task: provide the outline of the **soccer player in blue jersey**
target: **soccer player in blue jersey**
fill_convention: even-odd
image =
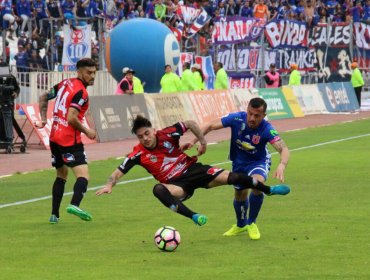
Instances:
[[[233,113],[210,122],[202,127],[204,135],[211,131],[227,127],[231,128],[230,152],[229,156],[232,163],[232,171],[246,174],[264,183],[267,179],[271,164],[271,157],[267,149],[267,144],[269,143],[277,150],[280,155],[280,162],[274,173],[273,177],[278,179],[284,183],[284,171],[288,163],[289,157],[289,152],[288,148],[277,132],[269,122],[265,120],[267,105],[265,101],[261,98],[257,97],[250,100],[247,111]],[[224,233],[224,236],[232,236],[248,230],[251,239],[256,240],[260,239],[260,233],[256,224],[256,220],[261,208],[264,198],[263,192],[252,189],[248,200],[248,189],[241,190],[239,185],[234,185],[235,189],[235,195],[233,204],[236,213],[237,223]],[[195,138],[192,142],[185,144],[183,148],[187,149],[196,143]],[[249,212],[247,218],[247,211],[249,207]]]

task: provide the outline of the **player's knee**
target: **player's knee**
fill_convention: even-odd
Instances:
[[[156,184],[153,188],[153,192],[154,196],[158,197],[156,198],[162,197],[163,193],[166,192],[167,189],[166,188],[163,184]]]
[[[230,172],[228,177],[227,182],[229,185],[233,185],[237,183],[239,179],[239,173],[231,172]]]

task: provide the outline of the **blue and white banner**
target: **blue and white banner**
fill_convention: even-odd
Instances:
[[[336,82],[332,83],[325,83],[317,85],[325,104],[326,108],[328,112],[339,112],[354,111],[359,109],[359,105],[353,88],[350,82]]]
[[[63,29],[64,37],[63,54],[62,61],[62,65],[75,66],[78,61],[83,58],[87,57],[91,57],[91,25],[81,26],[76,29],[71,29],[68,25],[64,25]]]
[[[204,56],[206,57],[200,56],[195,56],[195,63],[199,64],[200,65],[202,70],[205,77],[205,81],[206,89],[214,89],[215,74],[214,72],[212,60],[211,56]]]

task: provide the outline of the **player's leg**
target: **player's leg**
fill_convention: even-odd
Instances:
[[[83,165],[79,165],[72,167],[72,170],[76,178],[76,179],[73,190],[73,195],[70,204],[67,208],[67,212],[75,215],[86,221],[91,221],[92,217],[90,213],[79,208],[80,205],[85,193],[86,193],[87,189],[89,176],[87,164],[81,164]]]
[[[197,225],[204,225],[207,221],[207,217],[203,215],[194,212],[187,207],[182,203],[182,199],[183,201],[193,194],[188,194],[183,188],[175,185],[169,184],[156,184],[153,189],[153,193],[162,203],[164,205],[173,211],[178,213],[193,220]]]
[[[76,179],[73,190],[73,194],[70,205],[67,208],[67,212],[75,215],[86,221],[91,221],[92,217],[90,213],[79,208],[81,202],[87,190],[88,182],[89,178],[89,174],[86,156],[83,145],[78,143],[77,145],[67,148],[64,153],[63,157],[67,164],[72,170],[74,174]]]
[[[52,224],[57,224],[60,217],[59,211],[61,202],[63,197],[65,186],[66,181],[68,176],[68,168],[64,164],[60,150],[58,145],[50,141],[50,146],[52,162],[52,166],[56,168],[56,177],[52,189],[52,209],[51,216],[48,221]]]
[[[259,190],[268,195],[285,195],[290,192],[290,188],[286,185],[282,185],[268,186],[254,179],[250,176],[240,173],[232,172],[225,170],[219,174],[214,180],[207,184],[209,188],[210,188],[228,184],[231,185],[241,185],[244,190],[249,188]]]
[[[249,213],[247,221],[247,225],[249,237],[253,240],[257,240],[260,239],[260,233],[258,228],[256,224],[256,220],[261,209],[264,198],[264,194],[260,191],[253,189],[252,190],[249,196]],[[254,174],[251,176],[260,182],[264,183],[265,179],[262,175],[258,174]]]
[[[235,189],[234,199],[233,204],[236,217],[237,223],[233,225],[230,229],[223,234],[225,236],[233,236],[243,232],[247,231],[247,219],[248,201],[247,196],[248,198],[248,189],[241,190]]]

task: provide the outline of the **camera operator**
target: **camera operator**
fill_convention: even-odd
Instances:
[[[20,92],[20,88],[15,76],[10,73],[8,64],[4,62],[0,62],[0,141],[8,142],[11,144],[13,140],[13,132],[12,125],[17,133],[19,137],[23,140],[23,144],[26,144],[26,139],[14,116],[14,111],[15,103],[14,101],[18,96]]]

